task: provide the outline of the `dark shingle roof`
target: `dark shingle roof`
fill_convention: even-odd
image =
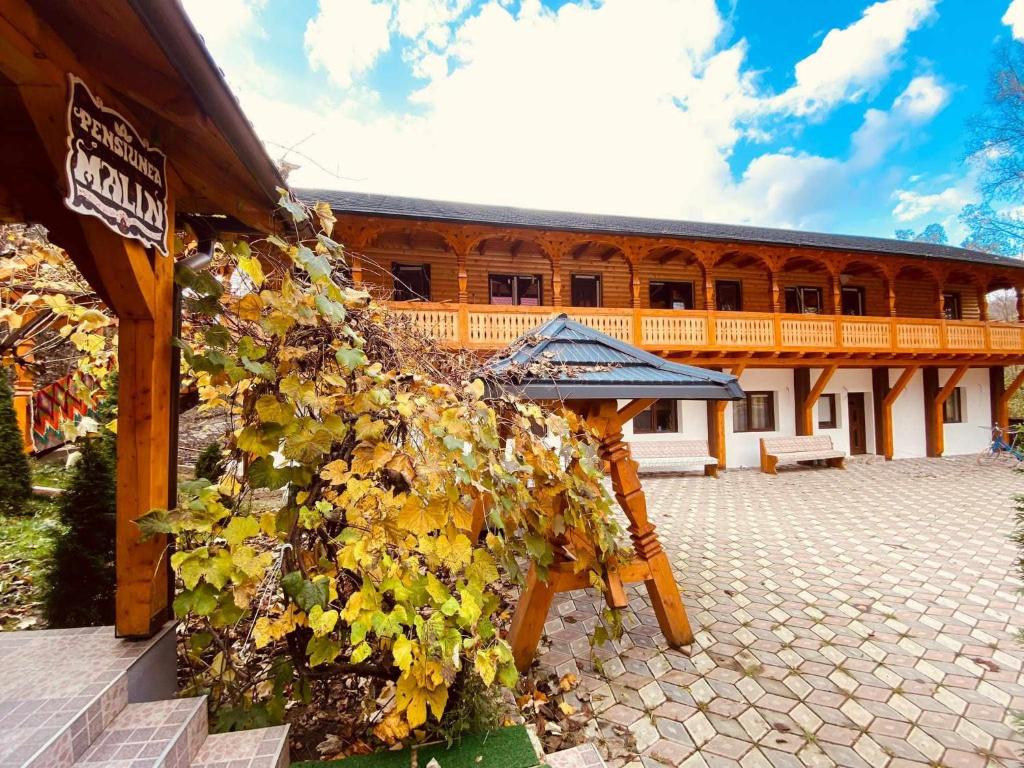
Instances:
[[[314,189],[298,189],[294,192],[306,202],[325,201],[337,212],[412,219],[470,223],[607,234],[686,238],[703,240],[808,247],[841,251],[899,255],[1024,268],[1022,260],[946,245],[872,237],[841,235],[740,225],[731,225],[680,220],[562,212],[442,201],[345,191]]]
[[[505,351],[486,363],[481,372],[495,390],[510,391],[532,399],[604,399],[661,398],[706,400],[737,399],[744,396],[734,376],[702,368],[672,363],[572,320],[562,314],[523,335]]]

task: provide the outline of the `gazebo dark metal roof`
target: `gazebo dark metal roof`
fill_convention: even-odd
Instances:
[[[576,400],[658,398],[709,400],[739,399],[744,396],[735,376],[702,368],[673,363],[572,320],[562,314],[519,337],[505,352],[485,363],[482,373],[488,380],[491,391],[506,391],[539,400]]]

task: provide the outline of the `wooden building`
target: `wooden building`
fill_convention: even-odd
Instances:
[[[1024,363],[1024,325],[989,319],[988,296],[997,291],[1015,292],[1019,317],[1024,298],[1024,262],[955,247],[915,242],[667,220],[561,213],[321,190],[303,190],[302,198],[329,201],[339,219],[337,231],[352,253],[353,278],[387,293],[395,307],[444,344],[489,354],[561,311],[612,336],[673,360],[737,373],[749,397],[735,406],[664,402],[634,421],[632,440],[708,439],[722,466],[756,466],[759,436],[826,433],[845,451],[907,457],[977,451],[989,440],[988,426],[1007,421],[1007,400],[1024,379],[1004,385],[1004,366]]]

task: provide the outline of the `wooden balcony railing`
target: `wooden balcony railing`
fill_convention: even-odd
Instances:
[[[851,353],[855,356],[933,354],[1013,356],[1024,355],[1024,324],[904,318],[640,309],[530,307],[409,302],[392,302],[391,309],[408,317],[416,326],[445,345],[487,351],[501,348],[561,311],[572,318],[616,338],[655,352],[801,352],[827,354]]]

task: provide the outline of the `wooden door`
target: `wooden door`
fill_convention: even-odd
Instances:
[[[866,420],[865,393],[848,393],[848,418],[851,455],[860,455],[867,453]]]

